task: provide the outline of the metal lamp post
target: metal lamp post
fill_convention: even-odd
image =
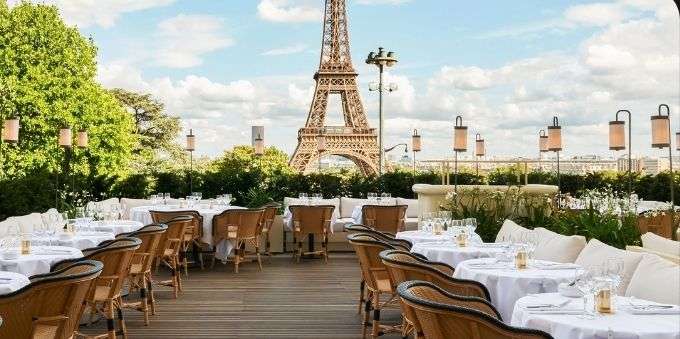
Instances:
[[[481,136],[478,132],[475,137],[475,145],[476,167],[476,174],[478,177],[479,173],[479,157],[481,157],[485,156],[485,140],[481,138]]]
[[[545,131],[546,130],[541,129],[539,132],[539,144],[538,142],[539,154],[538,160],[539,166],[539,171],[543,171],[542,164],[542,154],[549,151],[548,146],[548,137]]]
[[[317,141],[318,161],[318,172],[321,173],[321,159],[322,155],[326,150],[326,138],[322,131],[317,137]]]
[[[556,153],[557,174],[558,196],[558,208],[561,208],[561,184],[560,161],[560,152],[562,149],[562,138],[561,127],[559,124],[559,120],[557,116],[553,116],[553,125],[547,127],[548,133],[548,150]]]
[[[69,172],[71,154],[72,142],[72,131],[70,127],[64,126],[59,130],[58,143],[59,147],[63,148],[65,153],[65,157],[64,162],[62,165],[62,172]],[[59,171],[57,171],[56,179],[55,196],[55,207],[59,208],[58,204],[59,198]]]
[[[661,104],[658,108],[658,115],[651,116],[652,138],[652,147],[662,149],[668,147],[669,151],[669,165],[670,187],[670,192],[671,206],[670,210],[671,224],[671,235],[674,240],[677,240],[677,229],[674,218],[675,205],[674,200],[674,178],[672,154],[672,150],[670,137],[671,133],[670,124],[670,111],[669,106],[665,104]],[[664,115],[661,108],[666,108],[666,114]]]
[[[370,52],[366,59],[366,63],[376,65],[379,70],[379,81],[377,89],[369,88],[371,90],[377,90],[379,93],[379,164],[379,174],[383,173],[384,164],[383,141],[384,130],[383,127],[384,120],[383,113],[383,94],[384,90],[392,91],[396,90],[396,86],[390,86],[386,90],[383,85],[383,73],[385,67],[390,67],[397,63],[396,54],[393,51],[387,52],[381,47],[379,47],[378,52]]]
[[[189,194],[193,194],[193,153],[195,150],[195,145],[196,137],[193,133],[193,129],[190,129],[190,131],[188,135],[186,135],[186,148],[185,148],[190,154],[190,167],[189,176],[190,186],[190,190]]]
[[[467,151],[467,126],[464,126],[462,118],[460,115],[455,117],[454,136],[453,146],[455,155],[454,162],[454,191],[457,192],[458,174],[458,153]]]
[[[628,118],[628,174],[628,195],[630,200],[632,193],[632,184],[633,180],[632,173],[632,119],[631,121],[632,116],[630,111],[626,110],[618,110],[615,116],[615,120],[609,122],[609,149],[614,151],[625,150],[626,148],[625,121],[619,119],[619,113],[626,113]]]
[[[418,133],[417,129],[413,130],[412,140],[413,162],[413,171],[414,179],[415,181],[416,171],[416,153],[421,151],[421,137]]]

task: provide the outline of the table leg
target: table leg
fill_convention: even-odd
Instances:
[[[308,241],[308,251],[310,252],[314,252],[314,234],[312,233],[313,234],[309,234]]]

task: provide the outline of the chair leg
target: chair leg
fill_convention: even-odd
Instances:
[[[362,313],[361,312],[362,306],[364,302],[365,280],[364,282],[363,278],[360,284],[360,292],[358,308],[358,314]]]
[[[144,281],[142,286],[140,289],[140,310],[143,312],[144,316],[144,325],[147,326],[149,325],[149,318],[148,301],[146,287],[146,282]]]
[[[255,248],[256,252],[257,262],[258,262],[259,270],[262,271],[262,264],[261,257],[259,249],[259,246],[256,246]]]
[[[154,295],[152,281],[150,275],[149,275],[147,279],[146,283],[148,287],[148,295],[147,293],[148,302],[150,305],[151,310],[151,314],[154,315],[156,314],[155,307],[155,297]]]
[[[177,287],[179,292],[183,291],[183,288],[181,274],[181,267],[178,256],[176,256],[175,259],[175,264],[177,275],[176,274],[177,283]]]
[[[122,298],[118,298],[118,299],[114,304],[118,305],[117,306],[118,320],[120,329],[122,333],[123,339],[127,339],[127,331],[124,319],[124,317],[122,309]]]
[[[110,300],[106,302],[106,304],[107,330],[108,338],[111,339],[116,339],[116,336],[114,322],[114,307],[113,302]]]
[[[324,251],[324,258],[326,265],[328,262],[328,252],[329,254],[328,247],[328,236],[326,235],[324,235],[324,243],[323,247]]]
[[[271,256],[271,250],[270,245],[271,247],[270,240],[269,231],[267,231],[266,234],[265,252],[267,256]]]
[[[238,246],[233,250],[235,251],[234,262],[234,269],[235,273],[239,273],[239,268],[241,256],[241,250],[239,246]]]
[[[371,308],[371,299],[367,299],[364,309],[364,320],[362,326],[362,338],[366,338],[366,335],[367,329],[369,325],[369,320]]]
[[[373,297],[373,305],[374,303],[373,310],[372,332],[372,337],[375,338],[379,336],[380,330],[380,313],[379,298],[379,294],[380,293],[376,292]]]
[[[185,275],[187,278],[189,277],[188,272],[188,258],[189,242],[185,243],[183,252],[182,265],[184,268]]]
[[[298,248],[297,263],[299,263],[302,256],[302,242],[300,241],[298,241]]]

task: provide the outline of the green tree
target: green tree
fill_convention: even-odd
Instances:
[[[64,151],[59,148],[57,141],[59,129],[63,126],[70,126],[73,130],[86,129],[89,135],[89,147],[85,150],[74,149],[71,172],[90,175],[125,173],[130,152],[135,142],[132,119],[112,95],[95,81],[97,67],[95,59],[97,50],[92,40],[81,36],[76,28],[65,26],[55,6],[21,3],[10,9],[4,1],[0,1],[0,117],[18,116],[21,122],[20,141],[16,146],[10,147],[3,145],[3,171],[10,176],[22,176],[37,170],[52,172],[58,169],[64,156]]]
[[[136,127],[138,142],[133,151],[136,159],[132,163],[137,172],[145,171],[147,168],[156,167],[161,163],[161,159],[183,159],[185,155],[177,141],[177,137],[181,129],[179,118],[167,115],[164,111],[164,105],[149,94],[141,94],[117,88],[110,91],[133,117]]]

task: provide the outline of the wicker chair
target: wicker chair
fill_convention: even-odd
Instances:
[[[100,246],[82,250],[83,258],[69,259],[58,262],[52,266],[51,270],[58,270],[83,260],[97,260],[103,264],[102,274],[96,278],[84,302],[89,306],[91,321],[97,312],[107,318],[107,333],[95,336],[92,338],[108,337],[114,339],[117,333],[114,324],[114,312],[117,312],[119,331],[125,338],[127,334],[122,309],[121,289],[129,274],[131,261],[134,253],[141,245],[141,239],[125,237],[107,242]]]
[[[118,234],[117,238],[130,237],[138,238],[142,242],[140,248],[135,251],[132,260],[128,279],[130,290],[139,290],[139,301],[131,303],[125,303],[123,307],[135,309],[144,313],[144,324],[149,325],[149,312],[155,315],[155,300],[153,292],[151,273],[154,258],[158,250],[158,246],[161,240],[163,233],[167,231],[167,226],[162,224],[150,224],[134,232]]]
[[[429,339],[444,339],[448,338],[475,339],[481,338],[488,339],[505,339],[509,338],[526,339],[552,339],[552,336],[542,331],[512,327],[507,325],[502,322],[498,313],[489,302],[481,298],[460,296],[448,292],[434,284],[427,281],[406,281],[399,285],[397,290],[402,302],[412,308],[422,329],[423,337]]]
[[[79,262],[68,265],[61,269],[50,273],[31,276],[29,285],[11,293],[0,296],[0,315],[4,321],[0,327],[0,338],[71,338],[77,329],[82,310],[82,304],[95,279],[101,272],[104,264],[91,260],[84,260]]]
[[[261,207],[264,211],[262,219],[261,233],[264,238],[265,249],[265,253],[267,256],[271,256],[270,232],[276,215],[281,205],[277,203],[270,203]]]
[[[415,255],[409,252],[398,250],[386,250],[379,254],[382,261],[387,268],[390,279],[394,289],[402,282],[414,280],[427,281],[433,283],[446,291],[457,295],[475,297],[490,301],[489,293],[486,287],[477,281],[456,279],[452,277],[454,269],[447,264],[438,262],[432,262]],[[414,311],[407,305],[402,303],[402,311],[407,322],[407,328],[405,332],[412,332],[416,337],[422,334],[422,330],[420,325],[414,315]]]
[[[291,212],[292,217],[294,236],[297,242],[297,250],[294,258],[298,263],[303,255],[322,255],[326,264],[328,261],[328,234],[330,230],[332,215],[335,207],[331,205],[318,205],[314,206],[300,205],[292,205],[288,207]],[[305,238],[309,237],[313,234],[317,234],[322,236],[322,251],[303,252],[302,244]]]
[[[215,246],[222,241],[231,241],[234,245],[234,272],[238,273],[240,263],[244,260],[247,253],[245,247],[249,243],[254,247],[260,272],[262,268],[261,258],[259,250],[260,230],[265,209],[231,209],[213,217],[213,245]],[[215,258],[214,256],[211,266],[214,266]]]
[[[182,238],[182,246],[181,251],[183,255],[181,262],[186,276],[188,277],[188,256],[189,248],[192,247],[193,252],[200,265],[202,270],[204,267],[204,263],[201,239],[203,235],[203,218],[198,211],[192,210],[187,210],[185,211],[150,211],[153,223],[158,224],[164,224],[178,216],[190,216],[192,220],[191,224],[187,228],[186,232]]]
[[[362,221],[364,225],[371,227],[377,230],[394,234],[404,230],[405,226],[404,225],[407,207],[406,205],[386,206],[380,205],[364,205],[362,208]]]
[[[176,300],[179,291],[182,291],[182,283],[180,271],[180,255],[182,248],[183,240],[186,233],[186,229],[192,225],[194,218],[185,215],[176,217],[166,222],[167,229],[162,235],[158,245],[155,258],[157,265],[162,263],[171,270],[172,276],[169,280],[154,282],[161,285],[169,286],[173,288],[173,296]]]
[[[402,331],[402,329],[396,326],[386,326],[380,324],[380,309],[390,306],[398,306],[398,301],[396,291],[392,286],[386,267],[379,258],[379,253],[384,250],[394,250],[393,246],[372,235],[363,233],[349,235],[347,238],[349,242],[354,248],[360,263],[362,278],[365,282],[365,286],[367,293],[364,312],[364,320],[362,328],[362,337],[366,337],[366,331],[369,324],[369,318],[371,310],[373,310],[373,317],[371,334],[374,338],[386,331]],[[386,300],[381,303],[381,296],[386,296]],[[359,299],[363,298],[362,292]]]

